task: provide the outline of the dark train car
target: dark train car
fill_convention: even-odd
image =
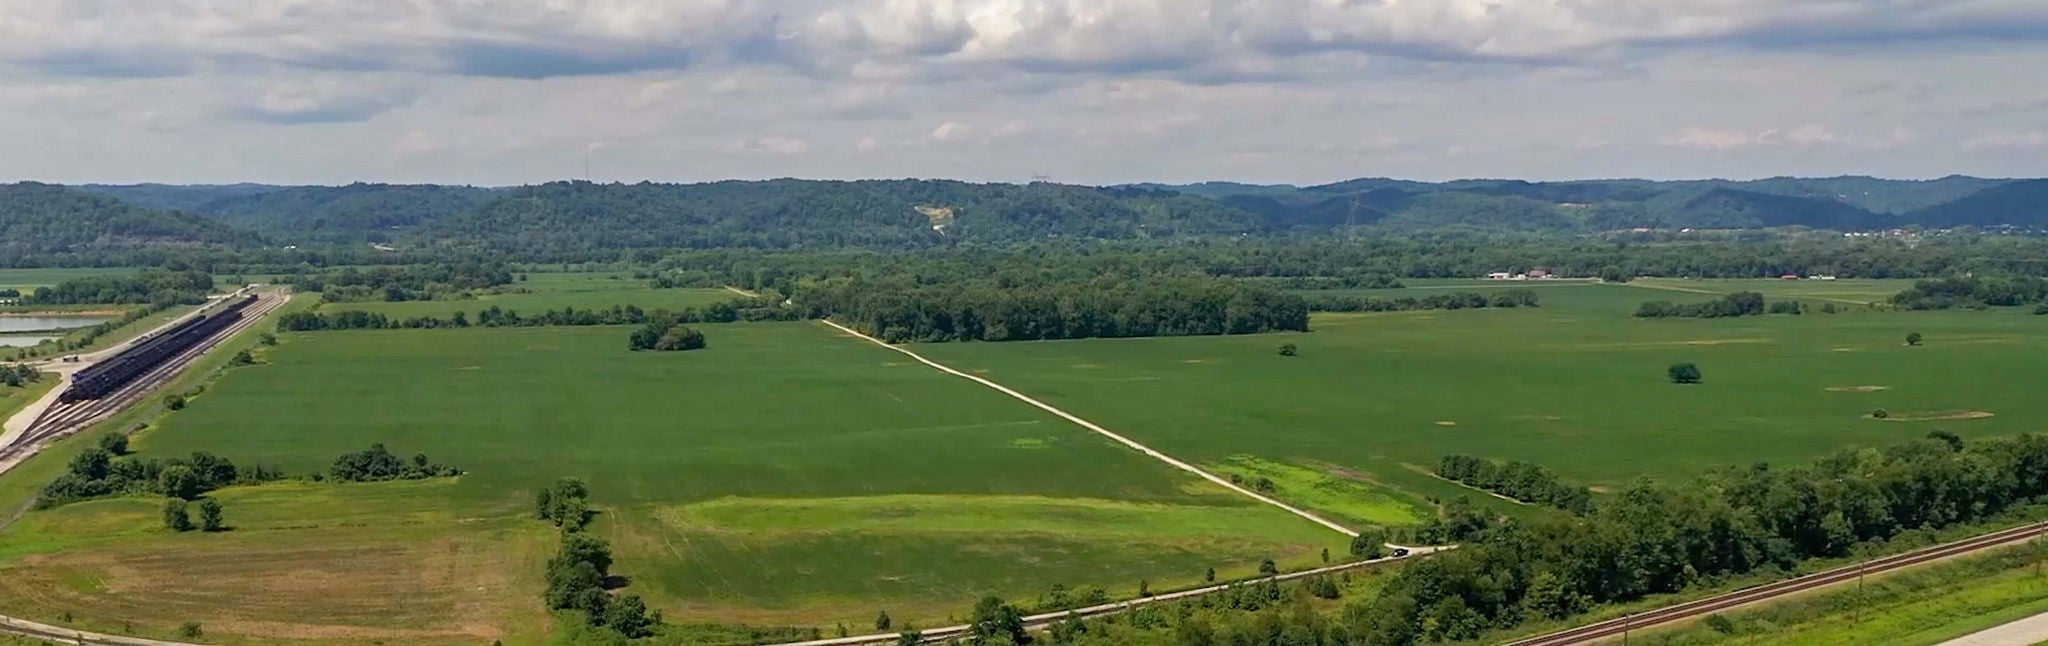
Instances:
[[[59,401],[64,403],[101,398],[130,383],[163,363],[240,320],[243,310],[257,300],[254,295],[233,302],[212,313],[189,319],[108,359],[82,370],[73,376],[71,386],[59,395]]]

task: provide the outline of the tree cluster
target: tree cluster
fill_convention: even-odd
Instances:
[[[20,300],[25,305],[138,304],[201,304],[214,287],[214,278],[208,273],[197,271],[171,271],[152,269],[132,275],[84,276],[63,281],[53,286],[40,287]]]
[[[21,387],[41,380],[42,373],[33,367],[26,364],[14,363],[0,365],[0,383],[8,387]]]
[[[1642,303],[1633,315],[1638,318],[1717,318],[1762,315],[1767,311],[1765,298],[1761,293],[1750,291],[1730,293],[1718,299],[1700,303],[1676,304],[1666,301],[1654,301]]]
[[[35,503],[38,509],[47,509],[82,500],[112,496],[147,493],[189,500],[213,490],[231,485],[274,481],[284,478],[283,473],[271,467],[256,465],[238,468],[231,460],[203,452],[195,452],[189,458],[155,459],[145,460],[122,456],[127,446],[125,437],[111,435],[102,438],[99,444],[85,449],[73,458],[65,472],[43,488]]]
[[[573,477],[560,479],[550,487],[537,491],[534,500],[535,515],[538,519],[548,521],[567,531],[580,531],[589,521],[593,513],[588,501],[588,488],[582,480]]]
[[[614,596],[607,590],[613,558],[607,542],[582,532],[582,514],[587,512],[587,490],[580,481],[565,479],[535,499],[543,518],[553,520],[562,528],[561,541],[557,554],[547,563],[547,585],[544,596],[549,609],[581,611],[590,626],[608,629],[628,639],[636,639],[654,636],[662,622],[661,612],[648,609],[641,596],[631,594]],[[571,508],[582,510],[573,523],[562,522],[564,511]]]
[[[2009,307],[2040,303],[2048,305],[2048,280],[2029,276],[2005,277],[1985,277],[1970,276],[1917,281],[1913,287],[1893,296],[1890,301],[1900,309],[1931,310],[1958,308],[1981,308],[1989,306]]]
[[[1539,297],[1531,289],[1509,289],[1488,295],[1475,292],[1460,292],[1436,294],[1421,298],[1405,297],[1390,299],[1367,296],[1314,296],[1306,299],[1310,311],[1339,312],[1381,312],[1427,310],[1448,310],[1494,308],[1539,307]]]
[[[707,347],[704,335],[696,329],[680,324],[666,324],[657,321],[649,323],[629,335],[629,351],[653,351],[662,352],[695,350]]]
[[[160,514],[165,529],[176,532],[184,532],[196,529],[206,532],[217,532],[226,530],[223,505],[217,500],[209,497],[200,499],[197,504],[199,520],[196,524],[191,518],[190,509],[193,505],[183,498],[167,498]]]
[[[1582,515],[1594,510],[1591,495],[1588,488],[1565,483],[1545,467],[1524,461],[1509,461],[1504,464],[1469,455],[1453,454],[1442,457],[1434,470],[1437,476],[1525,502],[1547,505]]]
[[[452,466],[434,462],[424,453],[415,454],[410,460],[402,459],[388,451],[383,443],[376,443],[366,450],[344,454],[335,459],[328,472],[328,477],[334,481],[347,482],[367,482],[397,480],[411,480],[461,475],[461,471]]]

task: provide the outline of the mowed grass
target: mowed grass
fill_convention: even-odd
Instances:
[[[697,308],[741,298],[740,294],[724,289],[685,288],[659,289],[650,287],[648,281],[631,278],[630,274],[596,272],[526,273],[526,279],[481,295],[474,299],[438,301],[339,303],[323,305],[325,309],[371,311],[397,318],[421,316],[446,317],[461,311],[473,318],[477,312],[494,306],[527,314],[573,307],[580,310],[608,309],[614,306],[633,305],[647,310]]]
[[[975,371],[1182,458],[1224,468],[1239,456],[1352,472],[1423,497],[1465,495],[1508,512],[1519,510],[1426,474],[1442,455],[1456,453],[1535,461],[1576,482],[1613,489],[1638,476],[1681,478],[1713,466],[1801,462],[1844,447],[1888,445],[1946,428],[1969,438],[2044,430],[2048,401],[2038,397],[2038,377],[2048,366],[2048,319],[2015,312],[1882,312],[1708,320],[1636,320],[1628,316],[1638,302],[1687,296],[1625,285],[1541,286],[1542,308],[1315,315],[1310,334],[914,346],[917,351],[960,369]],[[1674,362],[1697,362],[1706,383],[1689,387],[1667,383],[1664,370]],[[1976,419],[1876,420],[1868,416],[1877,407],[1899,414],[1951,417],[1974,411],[1994,414]],[[1282,357],[1274,351],[1282,341],[1299,345],[1299,357]],[[1926,335],[1925,347],[1906,347],[1902,338],[1912,331]]]
[[[228,514],[237,531],[217,536],[172,536],[155,529],[154,504],[126,499],[33,513],[0,534],[0,566],[50,574],[8,588],[0,605],[144,624],[165,631],[187,618],[205,623],[210,635],[292,634],[327,640],[538,639],[540,576],[552,535],[524,509],[532,491],[563,475],[589,480],[602,514],[595,529],[613,541],[626,587],[683,622],[859,626],[880,610],[928,626],[961,615],[983,593],[1028,599],[1055,583],[1102,586],[1128,597],[1144,579],[1156,590],[1197,583],[1211,566],[1224,576],[1252,574],[1262,557],[1307,566],[1324,547],[1342,553],[1343,536],[1209,485],[1020,403],[811,323],[702,325],[712,347],[691,353],[629,353],[623,327],[288,333],[260,366],[236,369],[134,443],[145,458],[203,450],[300,473],[323,471],[335,456],[380,441],[401,454],[423,452],[468,471],[456,481],[386,485],[294,485],[229,491]],[[440,608],[379,618],[350,608],[327,612],[331,587],[274,583],[347,568],[359,554],[405,576],[439,572],[430,579],[365,583],[392,595],[417,595]],[[173,556],[194,545],[208,545],[198,557],[261,547],[265,565],[222,564],[223,574],[183,578],[196,601],[161,611],[138,608],[151,584],[105,585],[59,594],[63,581],[167,576],[192,565]],[[432,544],[474,560],[440,569]]]

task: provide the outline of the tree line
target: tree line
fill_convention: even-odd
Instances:
[[[174,271],[151,269],[132,275],[85,276],[62,281],[52,286],[40,287],[20,300],[23,305],[139,304],[199,304],[214,288],[214,278],[208,273],[197,271]]]
[[[472,291],[512,284],[516,278],[504,262],[442,262],[399,266],[382,266],[365,269],[345,267],[333,271],[314,273],[293,273],[280,278],[280,282],[291,285],[298,291],[321,292],[325,302],[357,302],[374,301],[395,302],[429,300],[459,300],[473,297]]]
[[[1453,454],[1442,457],[1433,472],[1440,477],[1528,503],[1543,504],[1579,514],[1592,513],[1593,504],[1590,492],[1586,487],[1565,483],[1549,470],[1539,465],[1524,461],[1509,461],[1504,464],[1469,455]]]
[[[632,594],[614,596],[609,589],[613,559],[608,543],[583,531],[592,513],[587,486],[578,478],[564,478],[535,494],[535,515],[539,519],[551,522],[561,530],[559,551],[548,563],[544,599],[549,609],[580,612],[587,626],[609,631],[627,639],[638,639],[656,635],[663,622],[659,610],[650,610],[640,596]]]
[[[2022,306],[2032,304],[2048,304],[2048,280],[2029,276],[2007,277],[1987,277],[1965,276],[1917,281],[1914,286],[1893,296],[1889,302],[1902,309],[1921,310]]]
[[[1699,303],[1677,304],[1667,301],[1654,301],[1642,303],[1633,315],[1638,318],[1717,318],[1762,315],[1766,313],[1766,300],[1762,294],[1754,291],[1742,291],[1725,295],[1713,300]]]
[[[959,279],[927,274],[918,276],[871,277],[860,275],[802,283],[792,298],[799,308],[815,315],[828,317],[888,342],[993,341],[1122,337],[1245,334],[1278,331],[1308,331],[1308,307],[1301,297],[1236,281],[1197,276],[1100,277],[1083,281],[1051,280],[1019,281]]]
[[[1509,289],[1488,295],[1475,292],[1460,292],[1436,294],[1421,298],[1405,297],[1390,299],[1372,296],[1318,295],[1306,297],[1308,308],[1312,311],[1335,312],[1377,312],[1495,308],[1540,307],[1537,293],[1529,289]]]
[[[36,509],[47,509],[82,500],[145,493],[190,500],[210,491],[232,485],[276,481],[285,477],[278,469],[260,464],[238,467],[229,459],[204,452],[195,452],[188,458],[140,459],[129,456],[128,437],[119,433],[109,433],[74,457],[65,471],[42,489],[35,502]]]
[[[723,323],[739,321],[798,320],[802,313],[796,310],[764,303],[756,299],[740,299],[727,303],[716,303],[700,308],[646,310],[634,305],[617,305],[604,309],[581,309],[570,307],[528,315],[494,306],[478,311],[474,319],[459,310],[448,317],[422,316],[399,318],[380,313],[357,310],[320,311],[304,310],[279,314],[277,330],[281,332],[371,329],[428,329],[482,327],[572,327],[618,325],[643,325],[657,320],[671,323]]]
[[[42,489],[35,502],[36,509],[48,509],[83,500],[138,494],[154,494],[187,501],[223,487],[274,482],[292,478],[279,468],[261,464],[236,466],[230,459],[205,452],[193,452],[189,458],[141,459],[130,455],[127,435],[111,432],[73,458],[65,471]],[[304,480],[355,482],[454,476],[462,473],[456,468],[433,461],[421,453],[406,462],[389,453],[380,443],[367,450],[338,456],[327,473],[309,474]]]
[[[2048,494],[2048,437],[2024,435],[1965,446],[1954,436],[1938,436],[1881,449],[1845,450],[1803,467],[1778,470],[1762,464],[1713,471],[1677,486],[1639,480],[1589,516],[1530,524],[1482,516],[1459,530],[1468,537],[1463,548],[1404,567],[1357,617],[1354,644],[1391,645],[1464,640],[1540,617],[1563,618],[1585,612],[1595,604],[1635,600],[1648,594],[1677,592],[1701,583],[1760,570],[1790,571],[1805,559],[1840,556],[1952,525],[1996,518],[2008,510]]]

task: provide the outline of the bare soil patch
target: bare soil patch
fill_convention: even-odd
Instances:
[[[1965,410],[1892,413],[1880,421],[1904,422],[1911,421],[1972,420],[1994,417],[1995,413],[1987,411]],[[1867,418],[1878,419],[1873,416],[1866,415]]]
[[[1435,425],[1442,427],[1453,427],[1457,426],[1457,422],[1453,421],[1445,420],[1440,420],[1435,422]]]
[[[1830,387],[1825,390],[1831,392],[1858,393],[1877,392],[1891,389],[1891,386],[1869,385],[1864,385],[1860,386],[1842,386]]]

